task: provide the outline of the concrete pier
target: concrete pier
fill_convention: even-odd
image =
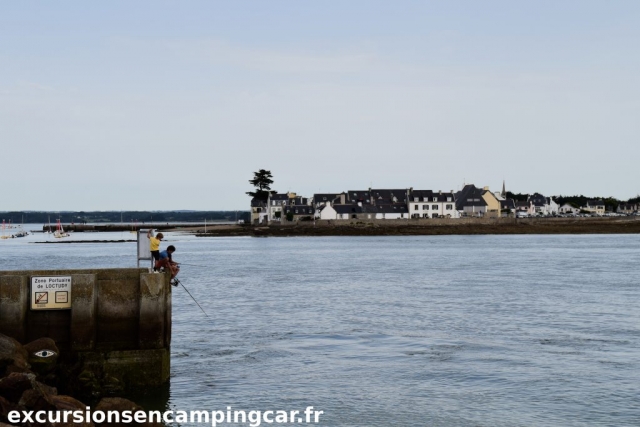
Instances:
[[[228,222],[214,222],[209,223],[199,222],[185,222],[155,223],[126,224],[116,223],[94,224],[63,224],[64,230],[74,232],[115,232],[145,230],[152,228],[159,231],[177,229],[188,227],[201,227],[203,228],[208,227],[212,228],[218,225],[228,225]],[[42,231],[47,232],[50,230],[55,231],[55,224],[51,226],[43,224]]]
[[[80,360],[79,377],[92,380],[95,387],[108,387],[115,384],[120,389],[126,389],[159,385],[168,381],[170,364],[171,320],[171,288],[168,275],[148,273],[147,269],[129,268],[121,269],[54,270],[22,271],[0,271],[0,333],[14,338],[23,344],[44,337],[53,338],[60,350],[61,360],[71,360],[77,367]],[[69,297],[70,309],[33,308],[34,291],[30,288],[34,277],[71,277]]]

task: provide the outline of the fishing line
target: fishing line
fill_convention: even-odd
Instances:
[[[182,263],[176,263],[180,265],[194,266],[204,268],[211,268],[211,265],[207,266],[201,265],[192,264]]]
[[[205,316],[209,318],[208,314],[207,314],[197,301],[189,291],[182,283],[181,281],[177,280],[178,283],[182,286],[192,299],[198,306],[205,315]],[[174,281],[176,280],[175,278]]]

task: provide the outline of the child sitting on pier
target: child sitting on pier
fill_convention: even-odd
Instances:
[[[174,246],[170,244],[166,250],[159,253],[159,258],[155,264],[155,269],[166,268],[171,272],[171,280],[173,280],[178,273],[180,268],[178,264],[172,261],[172,254],[176,250]]]

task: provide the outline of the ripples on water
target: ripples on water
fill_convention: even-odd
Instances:
[[[409,237],[242,238],[202,239],[174,234],[167,239],[178,248],[174,258],[185,263],[180,278],[212,318],[207,320],[182,289],[174,290],[171,382],[166,400],[158,395],[150,404],[182,410],[202,409],[301,410],[310,405],[324,411],[323,426],[635,426],[640,425],[640,330],[638,272],[640,242],[636,235],[576,236],[431,236]],[[0,242],[0,269],[135,266],[133,243],[42,245]]]

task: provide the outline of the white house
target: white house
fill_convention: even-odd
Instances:
[[[316,218],[323,220],[334,220],[338,219],[337,212],[331,203],[327,202],[323,205],[316,208]]]
[[[266,208],[268,221],[275,221],[277,222],[282,221],[285,215],[285,206],[311,206],[311,201],[308,199],[301,196],[297,196],[296,193],[289,192],[287,193],[273,193],[269,195]],[[308,215],[308,208],[305,212],[304,216]],[[292,213],[296,214],[294,209]]]
[[[267,203],[267,218],[269,222],[277,221],[281,221],[283,215],[282,212],[283,208],[287,203],[289,199],[289,193],[277,193],[275,194],[270,194]]]
[[[298,196],[294,193],[288,193],[286,203],[282,207],[280,213],[281,220],[290,219],[294,221],[305,220],[312,220],[315,214],[315,209],[312,205],[311,200],[302,196]]]
[[[577,208],[573,206],[568,203],[564,204],[558,208],[559,213],[563,214],[576,215],[580,212],[580,208]]]
[[[363,207],[362,218],[371,219],[373,218],[378,219],[390,220],[391,219],[408,219],[409,217],[406,204],[395,203],[397,204],[382,205],[370,206]]]
[[[543,215],[554,215],[559,212],[559,208],[557,203],[550,197],[546,197],[538,193],[534,193],[528,197],[528,202],[530,202],[533,208],[532,214]]]
[[[407,204],[409,208],[409,214],[410,218],[436,218],[440,217],[451,218],[459,218],[459,213],[456,209],[455,202],[455,198],[453,192],[435,192],[431,190],[416,190],[410,189]]]
[[[268,214],[266,206],[267,206],[267,203],[254,197],[251,201],[251,224],[261,224],[267,221],[267,216]]]
[[[638,211],[638,205],[636,204],[624,202],[619,204],[617,209],[617,213],[626,214],[631,214],[637,211]]]
[[[518,201],[515,203],[516,209],[516,216],[519,217],[524,217],[531,216],[535,214],[535,209],[533,205],[530,201]]]
[[[604,215],[605,211],[605,205],[603,200],[599,199],[595,200],[588,200],[585,206],[582,207],[583,210],[600,216]]]

